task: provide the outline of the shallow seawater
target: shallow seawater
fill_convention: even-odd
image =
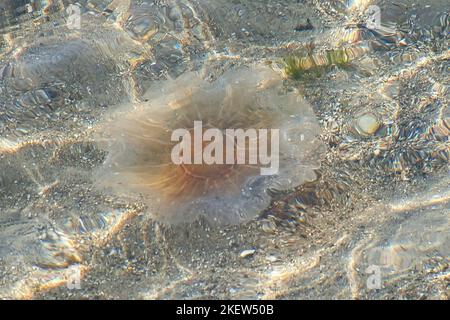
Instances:
[[[425,6],[414,0],[383,1],[211,0],[133,0],[31,1],[4,0],[0,2],[0,298],[31,299],[99,298],[104,299],[275,299],[448,299],[450,295],[450,194],[449,23],[448,0],[431,0]],[[255,218],[237,225],[216,225],[207,219],[171,226],[153,219],[146,199],[98,189],[97,173],[108,158],[108,149],[99,147],[98,132],[104,121],[123,106],[152,104],[148,94],[170,79],[178,79],[190,73],[201,74],[205,81],[221,81],[223,75],[254,66],[270,68],[280,76],[284,92],[298,95],[311,109],[321,145],[320,160],[302,162],[306,177],[299,186],[270,194],[270,204]],[[378,20],[367,11],[371,5],[380,12]]]

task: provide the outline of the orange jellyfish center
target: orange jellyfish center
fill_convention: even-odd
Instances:
[[[195,178],[204,179],[219,179],[222,177],[227,177],[231,172],[233,170],[234,164],[225,164],[226,154],[226,140],[223,136],[223,153],[222,164],[218,163],[208,164],[204,163],[203,156],[203,151],[206,149],[204,148],[213,142],[209,141],[202,141],[202,148],[195,150],[194,137],[193,129],[190,130],[191,144],[191,164],[181,164],[180,166],[184,171],[187,174]],[[201,164],[194,164],[194,159],[197,157],[203,160]],[[204,132],[209,128],[207,127],[203,128],[202,137]],[[236,157],[236,151],[234,156]]]

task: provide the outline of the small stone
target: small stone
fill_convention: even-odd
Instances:
[[[266,257],[266,260],[273,263],[274,262],[278,261],[279,260],[278,257],[271,255],[270,255]]]
[[[240,253],[240,257],[243,258],[249,257],[254,255],[252,254],[254,254],[256,250],[252,249],[247,249],[249,250],[245,250]]]
[[[356,120],[355,127],[355,129],[362,135],[373,135],[380,127],[380,122],[377,117],[377,116],[372,113],[366,113],[362,115]]]

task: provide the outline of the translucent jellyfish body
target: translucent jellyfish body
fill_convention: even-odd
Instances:
[[[126,105],[116,110],[99,128],[99,138],[108,155],[96,179],[100,185],[111,190],[117,195],[140,196],[148,206],[149,211],[154,219],[168,223],[190,222],[201,216],[213,222],[232,224],[244,222],[256,216],[270,204],[269,189],[288,190],[315,178],[314,171],[319,165],[319,158],[323,146],[318,140],[319,127],[311,107],[295,92],[284,92],[282,86],[282,80],[278,73],[266,67],[240,68],[228,71],[213,82],[209,82],[196,73],[187,73],[173,80],[164,81],[153,87],[146,95],[146,102],[133,105]],[[261,161],[251,164],[249,155],[252,149],[261,147],[263,143],[251,144],[255,137],[248,136],[244,144],[248,148],[245,163],[225,163],[176,164],[170,155],[179,141],[172,141],[172,133],[178,129],[184,129],[188,132],[194,132],[194,121],[202,121],[202,133],[209,128],[217,129],[226,138],[227,129],[247,129],[277,131],[279,136],[275,141],[268,137],[268,155],[279,151],[277,172],[271,175],[261,174],[263,165]],[[234,143],[235,155],[242,145]],[[203,141],[203,153],[208,144]],[[278,144],[276,148],[272,145],[273,140]]]

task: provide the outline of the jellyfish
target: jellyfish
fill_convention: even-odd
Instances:
[[[95,176],[96,185],[117,195],[141,199],[145,203],[152,218],[166,224],[188,223],[202,217],[211,222],[222,224],[236,224],[245,222],[255,217],[270,205],[272,190],[288,190],[315,178],[314,170],[320,166],[320,156],[323,152],[323,146],[318,137],[320,127],[311,107],[297,92],[284,89],[282,78],[279,73],[266,66],[240,67],[227,71],[213,81],[206,80],[199,73],[189,72],[174,79],[165,80],[156,84],[145,94],[141,103],[125,104],[117,108],[99,124],[97,138],[100,145],[108,154]],[[190,141],[198,128],[202,138],[213,129],[214,137],[206,141],[202,139],[201,146],[204,154],[212,141],[221,142],[215,145],[231,147],[222,152],[208,150],[214,155],[221,154],[216,159],[225,159],[228,154],[231,161],[200,162],[174,161],[173,154],[182,156],[192,150],[192,159],[200,152],[192,147],[196,141]],[[261,169],[268,166],[258,157],[249,162],[250,153],[264,147],[267,155],[277,157],[277,167],[269,174]],[[247,135],[239,144],[235,138],[228,135],[230,129],[240,129],[244,132],[270,133],[261,141],[261,136]],[[180,129],[184,130],[188,148],[179,153],[173,151],[181,142],[173,138],[173,133]],[[236,161],[236,155],[244,149],[243,161]]]

